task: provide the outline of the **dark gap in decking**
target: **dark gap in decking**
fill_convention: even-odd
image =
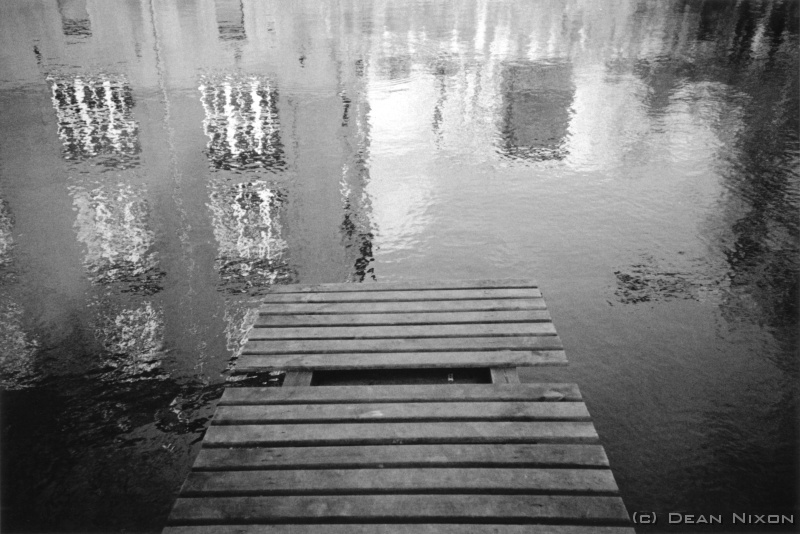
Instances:
[[[363,370],[330,370],[314,371],[311,386],[331,386],[388,385],[461,384],[491,384],[491,378],[489,368],[460,368],[452,369],[432,368],[428,369],[420,368],[413,368],[409,369],[388,369],[376,371],[367,369]],[[360,400],[346,400],[338,403],[348,402],[346,403],[360,402]],[[402,399],[408,403],[407,398]],[[452,381],[448,379],[452,375]]]

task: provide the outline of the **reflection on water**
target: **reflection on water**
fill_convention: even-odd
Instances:
[[[138,191],[128,184],[104,184],[92,189],[76,186],[71,189],[74,204],[77,210],[76,220],[77,238],[87,247],[84,263],[93,282],[103,285],[121,283],[125,285],[124,291],[150,295],[162,289],[162,279],[165,273],[159,269],[156,255],[153,249],[153,232],[147,228],[148,208],[143,196],[144,191]]]
[[[38,347],[38,342],[25,329],[23,323],[24,307],[18,303],[11,290],[18,277],[15,271],[12,253],[14,246],[13,230],[14,226],[13,218],[8,208],[8,202],[0,195],[0,387],[25,387],[35,375],[32,359]]]
[[[353,270],[349,277],[351,281],[361,282],[367,279],[375,279],[374,266],[373,242],[375,237],[370,216],[372,212],[371,200],[366,188],[371,178],[369,174],[370,110],[366,87],[368,82],[363,62],[360,58],[345,68],[349,69],[343,78],[348,81],[339,92],[342,103],[342,119],[341,123],[343,152],[348,156],[343,166],[339,184],[343,214],[343,220],[340,226],[344,247],[352,264]]]
[[[267,78],[254,76],[244,77],[223,76],[219,77],[204,77],[199,87],[203,107],[205,111],[204,130],[208,139],[208,156],[213,167],[217,169],[230,170],[263,169],[275,171],[285,167],[280,136],[277,107],[277,91]]]
[[[87,9],[86,0],[58,0],[58,7],[62,20],[62,31],[64,36],[84,38],[92,36],[91,23]]]
[[[102,75],[94,76],[59,76],[49,75],[48,79],[52,92],[52,101],[58,117],[58,134],[62,141],[64,158],[77,162],[98,158],[101,165],[117,169],[137,165],[140,151],[137,122],[132,118],[133,97],[130,85],[123,76]]]
[[[115,9],[98,0],[0,2],[0,172],[0,371],[3,387],[3,522],[14,530],[159,530],[196,452],[214,405],[229,377],[261,296],[274,284],[442,278],[538,277],[570,346],[571,366],[552,378],[582,384],[630,509],[700,512],[791,510],[795,495],[798,310],[800,176],[798,41],[798,1],[560,1],[261,2],[255,0],[127,1]]]
[[[145,301],[137,309],[124,309],[114,314],[108,304],[99,306],[97,311],[100,324],[98,333],[107,356],[104,360],[105,367],[113,369],[115,375],[134,378],[145,376],[153,376],[153,371],[159,367],[163,356],[163,334],[164,324],[163,311],[155,308],[151,302]]]
[[[227,41],[237,41],[246,39],[244,20],[243,6],[241,0],[215,0],[216,16],[220,40]]]
[[[566,154],[565,139],[568,133],[574,89],[570,64],[560,63],[527,63],[507,63],[503,69],[503,109],[501,131],[501,153],[509,158],[533,161],[558,160],[564,159]]]
[[[287,245],[281,236],[281,225],[278,216],[284,196],[263,180],[234,184],[216,180],[211,183],[210,203],[214,232],[218,245],[218,253],[215,265],[220,277],[220,289],[230,293],[246,293],[250,295],[258,295],[268,290],[270,285],[280,282],[286,283],[292,280],[292,273],[283,257]]]

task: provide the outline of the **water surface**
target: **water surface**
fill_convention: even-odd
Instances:
[[[161,529],[232,369],[258,300],[273,284],[535,277],[541,285],[572,364],[566,369],[523,371],[523,379],[579,383],[630,511],[791,514],[797,502],[798,211],[800,204],[798,121],[798,2],[494,1],[265,2],[250,0],[123,0],[31,0],[0,2],[0,375],[2,379],[3,531],[157,531]],[[278,384],[279,376],[262,376],[252,382]]]

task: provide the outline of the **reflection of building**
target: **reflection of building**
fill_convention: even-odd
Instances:
[[[360,282],[367,278],[375,279],[373,245],[374,236],[370,218],[372,207],[366,188],[370,178],[368,165],[370,136],[369,123],[369,104],[366,87],[367,82],[363,60],[357,59],[350,65],[342,65],[341,76],[344,88],[340,91],[342,105],[343,153],[346,159],[343,165],[340,189],[344,214],[340,229],[348,260],[352,262],[351,280]]]
[[[219,31],[219,39],[225,41],[237,41],[246,39],[244,24],[244,17],[242,0],[215,0],[216,14],[217,23]]]
[[[570,109],[575,89],[572,79],[572,69],[568,63],[513,62],[505,65],[502,73],[503,85],[503,107],[501,118],[501,152],[508,157],[536,161],[563,159],[566,154],[564,144],[568,131],[571,113]]]
[[[91,76],[51,76],[47,78],[51,85],[53,105],[56,111],[58,120],[58,134],[62,141],[64,158],[73,161],[83,161],[97,158],[100,164],[120,169],[138,164],[139,144],[137,122],[133,120],[131,111],[134,104],[130,85],[124,77],[107,75]]]
[[[73,201],[78,213],[76,223],[78,238],[87,248],[85,264],[93,282],[105,285],[116,283],[126,283],[126,291],[144,294],[159,292],[164,274],[159,268],[155,254],[152,250],[154,235],[147,227],[148,208],[140,192],[128,185],[109,186],[103,185],[91,190],[75,186],[72,191]]]
[[[254,76],[238,77],[227,76],[216,79],[204,78],[200,84],[201,101],[205,111],[204,129],[208,139],[208,156],[214,168],[231,170],[264,168],[271,171],[282,169],[285,165],[280,137],[277,104],[277,91],[266,78]]]
[[[63,35],[69,37],[88,37],[92,35],[90,18],[86,6],[86,0],[58,0],[58,8],[61,15]]]
[[[127,308],[112,312],[108,308],[113,305],[100,303],[100,326],[97,333],[107,354],[103,362],[120,374],[131,377],[140,377],[149,373],[160,367],[163,355],[164,319],[162,310],[154,307],[150,301],[144,301],[136,308]]]
[[[13,283],[14,279],[11,253],[14,243],[12,234],[13,220],[9,212],[7,202],[0,196],[0,387],[9,388],[19,387],[34,375],[33,356],[38,347],[36,339],[31,337],[24,327],[23,318],[23,309],[8,291],[9,282]]]
[[[282,194],[270,187],[266,181],[255,180],[248,183],[232,184],[228,182],[213,182],[210,206],[215,236],[219,247],[216,268],[220,275],[222,289],[229,292],[257,294],[278,281],[291,278],[292,274],[282,256],[287,245],[282,238],[278,214],[283,198]]]

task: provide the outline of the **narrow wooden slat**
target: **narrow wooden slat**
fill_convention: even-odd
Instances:
[[[338,314],[373,313],[459,312],[470,311],[502,311],[525,310],[543,310],[547,308],[543,299],[539,298],[529,299],[462,300],[391,302],[314,303],[275,303],[263,306],[258,310],[261,315],[278,314]]]
[[[499,443],[592,442],[597,440],[597,433],[590,422],[443,422],[417,422],[413,423],[365,423],[273,425],[221,425],[208,427],[203,443],[210,447],[238,446],[242,447],[263,446],[304,446],[462,443]]]
[[[388,291],[378,291],[356,292],[351,291],[337,292],[269,294],[265,295],[261,299],[265,307],[269,307],[273,303],[314,303],[337,302],[373,302],[396,301],[432,301],[504,299],[541,298],[541,292],[535,288],[503,288],[499,289],[455,289]]]
[[[286,374],[282,383],[282,387],[305,387],[310,386],[313,376],[313,371],[288,371]]]
[[[602,446],[590,444],[455,444],[435,445],[404,445],[255,448],[201,449],[193,468],[197,470],[246,470],[285,469],[399,467],[579,467],[597,468],[608,467],[608,459]]]
[[[534,524],[526,525],[486,524],[451,524],[433,523],[433,524],[328,524],[319,525],[307,524],[302,525],[282,524],[245,525],[179,526],[166,527],[162,534],[369,534],[635,534],[634,529],[629,527],[614,527]]]
[[[513,367],[499,368],[495,367],[490,369],[491,380],[493,384],[519,384],[520,380],[517,367]]]
[[[376,494],[395,493],[476,493],[499,492],[508,494],[545,492],[552,493],[617,493],[618,489],[611,471],[607,469],[453,468],[411,468],[405,469],[386,468],[382,469],[350,469],[239,471],[215,472],[192,472],[181,489],[182,497],[199,496],[203,494],[272,495]]]
[[[446,325],[365,326],[351,327],[340,326],[328,327],[274,328],[253,328],[248,335],[248,340],[355,339],[388,338],[472,337],[556,335],[554,324],[547,322],[538,323],[480,324]]]
[[[422,403],[332,404],[302,405],[220,406],[214,416],[213,424],[252,424],[334,422],[356,422],[379,421],[387,422],[422,421],[523,421],[550,420],[589,420],[589,414],[583,402],[561,402],[557,403],[539,402],[492,402],[452,403]]]
[[[334,339],[328,340],[278,340],[266,341],[250,340],[246,342],[242,354],[250,355],[261,354],[278,354],[282,355],[319,353],[323,354],[365,352],[390,352],[465,351],[561,350],[563,346],[558,336],[520,336],[514,337],[439,338],[359,339],[349,340]]]
[[[498,351],[496,352],[434,352],[412,353],[360,353],[293,355],[246,355],[239,358],[235,373],[261,372],[271,370],[342,370],[365,369],[405,369],[454,368],[523,367],[545,365],[567,365],[565,351]]]
[[[553,401],[578,401],[582,400],[578,385],[570,383],[528,383],[502,386],[483,384],[449,384],[445,386],[419,385],[360,386],[311,387],[286,389],[269,387],[226,388],[218,405],[297,404],[336,403],[428,402]]]
[[[308,326],[375,326],[441,324],[510,323],[533,322],[551,322],[551,316],[546,309],[534,310],[495,311],[477,312],[423,312],[410,314],[406,313],[366,313],[304,315],[300,314],[280,315],[259,315],[253,325],[257,328],[261,327]]]
[[[325,522],[333,520],[366,521],[396,520],[405,521],[421,521],[432,520],[456,522],[501,519],[505,522],[519,522],[549,520],[569,520],[586,522],[622,523],[628,521],[628,516],[620,497],[594,496],[496,495],[353,495],[349,496],[245,497],[179,498],[169,519],[170,523],[197,523],[230,522],[233,517],[238,522]]]
[[[433,289],[479,289],[502,288],[517,288],[538,287],[533,279],[502,279],[500,280],[416,280],[400,282],[362,283],[341,283],[302,285],[298,284],[292,285],[276,285],[271,288],[271,293],[307,293],[352,291],[356,292],[375,291],[387,291]]]

